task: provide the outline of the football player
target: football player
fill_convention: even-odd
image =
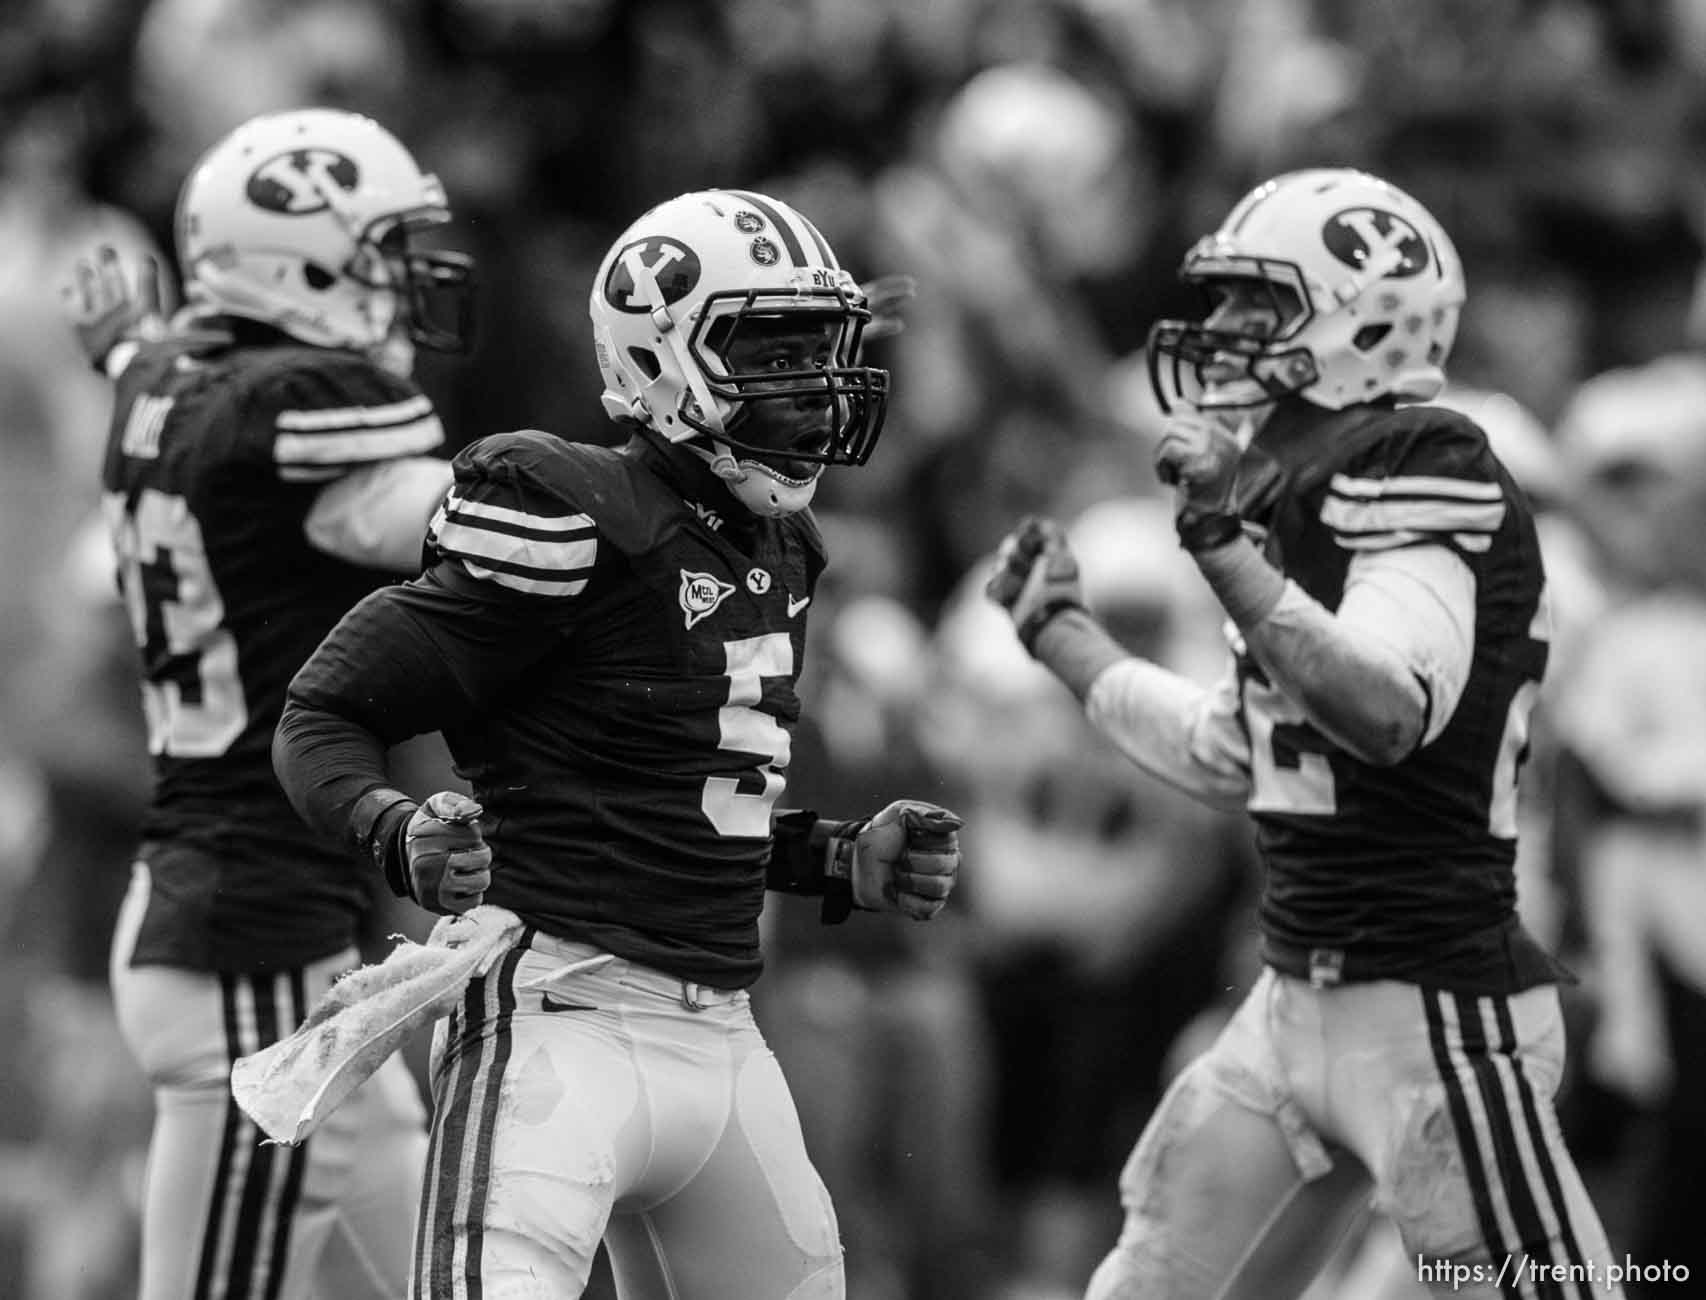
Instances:
[[[460,348],[468,261],[415,246],[420,232],[450,219],[443,188],[388,131],[370,119],[336,110],[299,110],[251,120],[214,145],[182,187],[175,233],[187,305],[169,326],[153,314],[152,280],[105,249],[84,263],[71,296],[78,335],[117,388],[104,469],[104,507],[136,643],[155,780],[131,884],[114,937],[110,972],[123,1033],[153,1086],[157,1108],[143,1205],[142,1300],[208,1295],[401,1297],[410,1249],[413,1193],[425,1155],[425,1113],[402,1059],[389,1063],[304,1147],[268,1146],[232,1101],[227,1077],[233,1060],[290,1033],[337,974],[351,968],[373,897],[340,854],[300,822],[273,777],[269,748],[290,678],[341,614],[375,586],[416,571],[427,522],[450,486],[439,417],[409,375],[414,347]]]
[[[1426,402],[1440,390],[1465,290],[1459,261],[1448,235],[1414,198],[1362,171],[1326,169],[1285,174],[1258,187],[1184,257],[1182,276],[1206,295],[1204,319],[1155,323],[1149,341],[1152,380],[1169,418],[1156,449],[1158,475],[1175,488],[1177,534],[1225,611],[1234,669],[1212,690],[1123,652],[1085,608],[1073,556],[1057,524],[1031,518],[1007,537],[988,593],[1012,614],[1021,641],[1082,700],[1090,718],[1138,765],[1210,803],[1249,810],[1267,875],[1259,913],[1264,969],[1225,1032],[1172,1084],[1121,1175],[1125,1228],[1089,1286],[1091,1300],[1298,1295],[1333,1246],[1337,1229],[1371,1192],[1397,1225],[1422,1282],[1441,1295],[1613,1295],[1606,1238],[1562,1141],[1552,1105],[1565,1052],[1556,983],[1569,977],[1523,929],[1515,912],[1516,797],[1531,708],[1548,657],[1545,578],[1528,505],[1472,420]]]
[[[442,913],[497,903],[525,920],[525,934],[440,1026],[433,1062],[435,1113],[414,1264],[414,1296],[578,1297],[602,1238],[624,1299],[767,1300],[845,1293],[836,1219],[804,1146],[789,1090],[751,1015],[747,991],[761,972],[758,919],[766,888],[820,895],[827,922],[864,907],[929,919],[941,909],[957,877],[957,817],[935,805],[897,800],[867,819],[833,821],[777,808],[790,755],[807,615],[826,556],[809,505],[825,466],[864,464],[883,426],[888,375],[860,358],[869,305],[814,224],[762,193],[716,190],[681,195],[645,213],[609,248],[592,287],[590,309],[606,414],[633,430],[625,446],[609,449],[530,430],[484,437],[456,456],[454,488],[430,526],[426,573],[357,604],[297,675],[275,743],[276,771],[302,815],[371,863],[395,891]],[[439,793],[418,804],[387,784],[380,753],[406,736],[441,729],[476,798]]]

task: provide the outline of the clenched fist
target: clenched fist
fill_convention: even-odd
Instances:
[[[957,834],[963,820],[946,808],[919,801],[897,800],[880,811],[853,837],[851,879],[855,905],[865,909],[898,911],[917,920],[930,920],[941,910],[954,887],[961,862]]]
[[[1051,618],[1065,609],[1085,607],[1078,565],[1061,526],[1052,520],[1029,515],[1003,541],[998,552],[996,570],[986,585],[986,595],[1010,614],[1022,646],[1034,655],[1037,635]]]
[[[480,804],[460,792],[442,791],[431,795],[411,816],[403,836],[411,897],[425,909],[440,914],[462,914],[479,904],[491,882],[492,853],[477,822],[483,810]]]

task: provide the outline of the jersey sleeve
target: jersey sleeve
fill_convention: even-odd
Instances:
[[[358,468],[439,449],[446,436],[430,399],[408,380],[384,370],[354,353],[328,352],[315,355],[274,375],[262,390],[271,460],[281,481],[312,484],[332,481]]]
[[[492,588],[447,574],[429,573],[409,583],[384,587],[361,600],[341,619],[293,678],[273,745],[274,772],[299,815],[322,834],[358,847],[368,827],[354,825],[363,795],[387,782],[384,751],[415,735],[456,729],[481,714],[491,701],[552,649],[557,633],[548,620]]]
[[[457,566],[470,577],[525,596],[562,599],[577,596],[584,590],[601,553],[601,537],[593,516],[580,499],[585,490],[572,473],[572,462],[553,447],[548,434],[528,432],[493,435],[475,442],[454,459],[452,488],[430,523],[427,541],[429,558]]]
[[[1439,543],[1465,554],[1484,553],[1505,521],[1508,505],[1505,485],[1482,431],[1466,417],[1436,408],[1410,411],[1394,433],[1353,456],[1330,479],[1319,516],[1339,546],[1350,552],[1382,551],[1424,543]]]

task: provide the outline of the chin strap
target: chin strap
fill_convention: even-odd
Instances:
[[[705,453],[711,470],[715,475],[726,482],[733,484],[743,481],[747,476],[747,471],[744,471],[728,446],[720,441],[710,440],[710,451]]]
[[[740,504],[753,513],[764,517],[777,517],[795,513],[806,508],[815,493],[817,476],[803,486],[787,485],[775,478],[769,470],[756,460],[740,461],[729,446],[716,439],[704,435],[685,444],[702,458]]]

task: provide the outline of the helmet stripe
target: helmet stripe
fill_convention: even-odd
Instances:
[[[734,196],[757,208],[768,220],[782,238],[785,250],[793,266],[800,267],[807,265],[807,260],[798,235],[791,224],[771,201],[760,195],[747,191],[728,191]]]
[[[839,270],[839,265],[827,242],[813,222],[802,214],[796,213],[800,223],[807,231],[816,245],[820,259],[829,268]]]

